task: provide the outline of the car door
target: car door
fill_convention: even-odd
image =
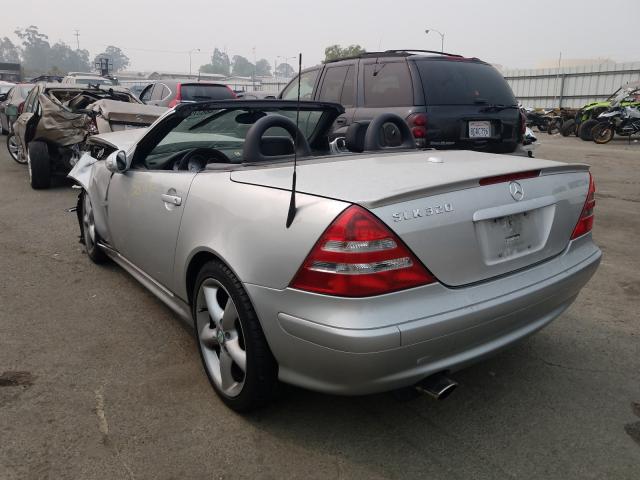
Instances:
[[[147,161],[148,155],[135,155],[130,169],[123,173],[115,173],[110,180],[107,202],[108,206],[108,226],[113,245],[121,255],[156,281],[170,290],[174,287],[172,279],[174,254],[180,223],[190,187],[196,173],[189,171],[175,171],[171,169],[163,169],[164,165],[156,164]]]
[[[355,109],[355,81],[357,77],[357,60],[329,63],[324,70],[317,93],[316,99],[322,101],[338,103],[345,107],[345,112],[336,119],[330,133],[330,140],[336,137],[344,137],[347,129],[352,121]]]
[[[39,106],[38,97],[41,91],[41,87],[35,87],[30,93],[25,101],[23,111],[16,120],[13,127],[17,142],[24,152],[26,152],[28,143],[31,139],[39,118],[38,110]]]

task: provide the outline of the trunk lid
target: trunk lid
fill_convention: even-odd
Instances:
[[[459,286],[481,281],[527,267],[559,254],[566,248],[583,206],[589,186],[588,166],[519,157],[463,151],[420,151],[400,154],[382,154],[373,156],[305,161],[298,165],[297,188],[299,192],[356,203],[368,208],[395,232],[434,275],[446,285]],[[268,166],[250,170],[237,170],[230,173],[233,181],[290,190],[292,169],[289,164]],[[488,185],[481,185],[479,180],[530,171],[540,171],[539,176],[512,181],[502,178]]]

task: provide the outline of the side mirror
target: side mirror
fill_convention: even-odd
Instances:
[[[109,155],[106,160],[106,166],[108,170],[114,173],[123,173],[127,171],[129,167],[127,156],[123,150],[119,150]]]

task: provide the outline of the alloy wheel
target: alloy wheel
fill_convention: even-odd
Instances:
[[[85,191],[83,202],[83,230],[84,234],[85,246],[88,250],[94,248],[96,239],[96,234],[93,210],[88,194]]]
[[[196,302],[196,325],[198,337],[205,365],[210,377],[219,391],[226,396],[231,398],[236,397],[241,393],[245,382],[247,358],[246,345],[241,324],[236,306],[227,289],[218,281],[212,278],[207,278],[202,283],[198,291]]]

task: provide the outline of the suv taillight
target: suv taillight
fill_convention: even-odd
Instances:
[[[18,114],[22,114],[24,109],[25,102],[21,102],[18,106],[17,110],[18,112]]]
[[[361,207],[353,205],[342,212],[324,232],[307,257],[291,283],[290,287],[316,293],[349,297],[362,297],[382,294],[432,283],[436,280],[393,232],[371,213]]]
[[[525,114],[521,111],[520,114],[520,128],[521,140],[524,140],[524,136],[526,132],[526,126],[527,118]]]
[[[592,230],[594,219],[595,195],[595,183],[590,172],[589,174],[589,187],[587,196],[579,219],[575,227],[571,236],[572,240],[577,238],[587,233]]]
[[[229,91],[231,94],[233,99],[236,99],[237,97],[236,93],[227,85],[226,86],[226,87]]]
[[[169,108],[173,108],[178,105],[181,101],[182,100],[181,95],[181,85],[179,82],[176,86],[176,96],[168,105]]]
[[[407,122],[416,141],[416,145],[419,147],[426,147],[427,129],[427,115],[424,113],[415,113],[407,117]]]

